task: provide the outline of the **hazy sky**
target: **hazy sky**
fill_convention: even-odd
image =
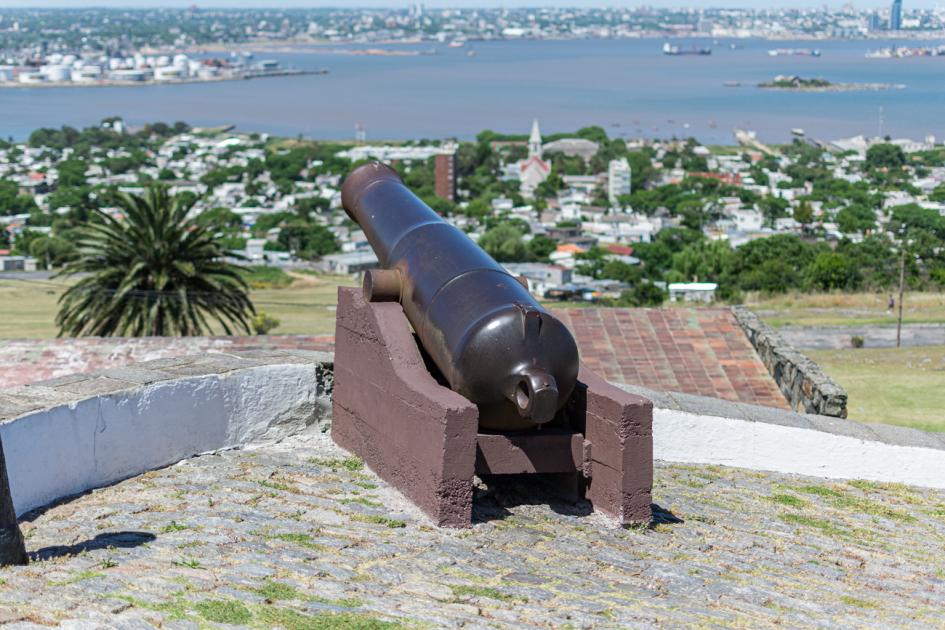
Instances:
[[[156,6],[185,7],[195,4],[199,7],[348,7],[406,7],[411,3],[407,0],[200,0],[0,0],[0,7],[76,7],[93,6],[118,7],[152,7]],[[685,0],[622,2],[618,0],[435,0],[423,3],[429,7],[496,7],[551,6],[597,7],[604,6],[637,6],[643,4],[654,6],[690,6],[697,7],[714,6],[737,7],[800,7],[827,6],[838,7],[846,3],[841,0],[826,2],[811,0],[720,0]],[[905,9],[911,7],[929,8],[944,4],[945,0],[904,0]],[[876,0],[853,2],[857,7],[870,8],[885,6],[889,3]]]

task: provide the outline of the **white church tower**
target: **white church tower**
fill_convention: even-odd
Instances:
[[[534,118],[528,145],[528,152],[529,158],[534,157],[542,158],[542,140],[538,120]]]

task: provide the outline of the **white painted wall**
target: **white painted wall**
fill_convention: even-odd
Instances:
[[[274,441],[303,428],[317,418],[317,387],[314,364],[291,364],[254,367],[219,375],[201,376],[160,382],[134,390],[104,395],[18,417],[0,425],[0,430],[11,486],[12,498],[18,515],[63,497],[106,485],[205,452]]]
[[[945,488],[945,451],[927,448],[899,446],[812,430],[734,419],[700,415],[668,409],[654,409],[654,457],[663,461],[712,464],[840,479],[858,479],[899,483],[932,488]]]

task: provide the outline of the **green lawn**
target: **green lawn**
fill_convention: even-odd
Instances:
[[[272,334],[333,334],[337,286],[342,285],[353,286],[356,281],[342,276],[297,274],[289,287],[254,289],[250,294],[256,308],[280,320],[280,325]],[[59,331],[54,324],[58,297],[68,285],[63,281],[38,281],[0,280],[0,338],[54,338]]]
[[[945,431],[945,346],[875,349],[855,349],[804,351],[810,358],[819,363],[826,373],[846,389],[849,395],[848,416],[856,420],[908,426],[933,431]]]

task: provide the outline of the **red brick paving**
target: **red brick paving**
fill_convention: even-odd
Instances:
[[[578,342],[582,360],[590,367],[609,380],[648,387],[652,389],[674,391],[728,400],[788,409],[788,404],[729,309],[699,309],[679,308],[657,309],[601,308],[579,308],[554,311],[572,330]]]

